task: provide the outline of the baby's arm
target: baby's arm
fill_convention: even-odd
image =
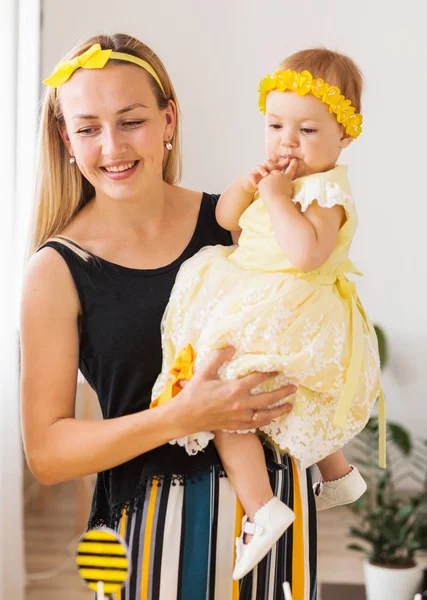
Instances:
[[[259,183],[259,191],[268,207],[273,228],[280,247],[292,264],[301,271],[308,272],[319,268],[329,257],[333,250],[340,227],[345,218],[345,212],[342,206],[336,205],[330,208],[321,207],[314,201],[304,213],[292,202],[292,179],[296,170],[296,160],[292,160],[285,172],[274,170]]]
[[[223,193],[218,202],[216,209],[216,217],[217,221],[221,226],[229,231],[240,231],[239,220],[244,211],[249,207],[253,200],[254,195],[258,187],[258,183],[265,177],[269,175],[274,168],[278,168],[278,164],[270,160],[258,166],[247,175],[234,181]]]

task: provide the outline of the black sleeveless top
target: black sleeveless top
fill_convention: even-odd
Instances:
[[[162,359],[160,324],[180,265],[204,246],[217,244],[232,245],[231,234],[216,223],[215,208],[219,196],[204,193],[196,227],[190,242],[180,257],[167,266],[150,270],[140,270],[117,265],[93,255],[86,263],[71,250],[59,242],[49,242],[44,245],[54,248],[64,259],[71,273],[79,296],[82,312],[79,357],[79,367],[85,378],[97,394],[104,419],[114,418],[148,409],[153,385],[161,369]],[[145,489],[155,479],[170,478],[181,483],[195,478],[199,473],[211,468],[221,470],[221,464],[213,443],[204,452],[190,457],[180,446],[166,444],[114,468],[98,474],[89,526],[104,524],[112,526],[116,523],[125,505],[136,506]]]

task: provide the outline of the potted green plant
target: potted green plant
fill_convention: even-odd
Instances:
[[[378,419],[372,417],[363,432],[354,440],[355,460],[368,484],[368,491],[355,503],[348,506],[356,516],[359,525],[350,528],[350,534],[356,541],[347,546],[351,549],[365,554],[366,558],[364,566],[367,600],[413,600],[421,581],[421,570],[416,563],[416,551],[427,551],[427,441],[413,438],[402,424],[387,422],[387,466],[385,470],[378,468]],[[388,356],[386,339],[382,330],[376,325],[382,366],[386,365]]]
[[[364,568],[367,600],[412,600],[420,584],[421,578],[421,571],[416,562],[415,553],[421,550],[427,551],[427,444],[418,440],[414,443],[406,429],[395,423],[388,423],[388,465],[386,470],[380,470],[377,466],[376,448],[378,424],[376,418],[372,418],[357,442],[361,456],[357,463],[368,483],[368,492],[358,501],[349,507],[357,517],[358,525],[350,528],[350,536],[358,540],[347,547],[353,550],[364,553],[366,557]],[[397,484],[404,479],[411,484],[411,491],[405,492],[398,488]]]

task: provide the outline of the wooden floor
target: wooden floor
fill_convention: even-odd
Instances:
[[[83,488],[81,482],[71,481],[45,490],[41,497],[31,475],[27,473],[25,479],[25,540],[26,566],[28,577],[37,572],[52,571],[65,565],[63,571],[45,579],[27,581],[26,600],[93,600],[93,595],[85,586],[78,576],[74,561],[74,554],[78,534],[84,530],[89,506],[88,490]],[[319,542],[318,546],[319,564],[319,583],[330,582],[361,583],[363,579],[362,562],[358,555],[346,549],[346,535],[351,522],[351,512],[345,509],[334,509],[319,514]]]
[[[75,550],[78,537],[84,530],[89,507],[88,497],[80,482],[72,481],[43,490],[40,498],[39,488],[30,486],[31,494],[27,496],[24,517],[25,553],[27,577],[26,600],[93,600],[94,595],[79,578],[75,564]],[[52,571],[52,577],[35,580],[31,580],[31,574]],[[75,506],[81,506],[78,511]]]

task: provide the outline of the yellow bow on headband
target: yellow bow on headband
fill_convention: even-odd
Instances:
[[[59,87],[65,83],[77,69],[81,68],[90,69],[100,69],[104,67],[110,57],[112,50],[102,50],[100,43],[91,46],[87,51],[67,62],[60,64],[51,76],[43,81],[44,84],[53,87]]]
[[[87,51],[67,62],[60,64],[51,76],[44,80],[43,83],[48,86],[57,88],[64,84],[71,76],[74,72],[80,68],[89,69],[101,69],[105,66],[109,59],[116,59],[132,63],[146,70],[156,81],[165,95],[166,96],[164,88],[157,74],[153,68],[149,63],[138,57],[125,53],[112,51],[111,49],[102,50],[101,45],[98,43],[91,46]]]

